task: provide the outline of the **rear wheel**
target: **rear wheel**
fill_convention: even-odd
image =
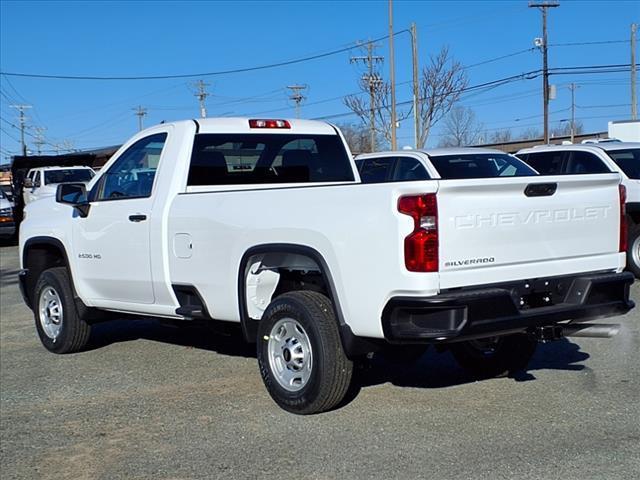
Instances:
[[[475,376],[487,378],[498,376],[525,369],[534,353],[538,342],[526,333],[505,336],[474,340],[451,344],[451,351],[458,364]]]
[[[354,364],[347,358],[343,349],[332,304],[327,297],[319,293],[310,291],[287,292],[273,300],[266,310],[259,324],[257,352],[260,371],[267,390],[276,403],[285,410],[298,414],[309,414],[318,413],[332,409],[342,401],[349,389]]]
[[[633,223],[629,219],[628,249],[627,252],[627,268],[638,278],[640,278],[640,224]]]
[[[76,352],[85,347],[88,341],[91,329],[90,325],[80,318],[77,312],[69,275],[66,268],[62,267],[47,269],[41,274],[36,285],[34,297],[34,314],[37,332],[43,345],[50,351],[59,354]]]

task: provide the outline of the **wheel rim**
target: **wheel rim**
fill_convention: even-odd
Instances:
[[[307,383],[311,375],[313,362],[312,350],[308,335],[300,323],[291,318],[284,318],[277,321],[271,329],[268,342],[268,353],[270,369],[279,385],[290,392],[300,391]]]
[[[47,286],[41,293],[39,303],[39,319],[42,329],[47,336],[48,337],[55,342],[59,335],[62,328],[63,320],[63,306],[59,295],[53,287]]]
[[[479,356],[484,357],[488,357],[494,355],[497,351],[500,345],[501,338],[496,336],[496,337],[483,338],[483,339],[470,340],[468,344]]]
[[[633,262],[636,266],[640,268],[640,236],[639,236],[634,239],[634,240],[632,244],[631,253]]]

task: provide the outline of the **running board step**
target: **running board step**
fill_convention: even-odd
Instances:
[[[184,307],[180,307],[176,309],[175,313],[183,317],[187,320],[200,319],[204,319],[208,317],[203,313],[202,307],[196,306],[186,306]]]

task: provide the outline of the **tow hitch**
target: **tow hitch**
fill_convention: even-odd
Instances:
[[[547,342],[570,336],[579,337],[606,338],[611,338],[619,332],[620,328],[620,324],[571,323],[566,325],[556,325],[537,327],[534,329],[533,334],[539,342]]]

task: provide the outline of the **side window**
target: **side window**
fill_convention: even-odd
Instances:
[[[409,157],[398,157],[396,164],[396,168],[393,177],[393,181],[407,181],[426,180],[430,178],[424,166],[417,159]]]
[[[364,159],[360,171],[362,183],[381,183],[390,181],[394,165],[395,158],[391,157],[386,157],[382,158],[374,158]]]
[[[587,174],[606,173],[610,173],[610,171],[603,161],[593,154],[588,152],[580,151],[575,151],[571,153],[566,172],[568,174]]]
[[[162,151],[167,137],[167,133],[160,133],[141,139],[126,150],[101,178],[97,187],[97,193],[93,200],[137,198],[150,197],[156,172]]]
[[[33,183],[34,185],[34,187],[40,187],[41,185],[41,172],[39,171],[37,171],[35,175]]]
[[[530,153],[527,160],[527,163],[542,175],[556,175],[564,173],[562,170],[562,163],[564,155],[564,152],[560,151],[549,151],[551,152]]]

